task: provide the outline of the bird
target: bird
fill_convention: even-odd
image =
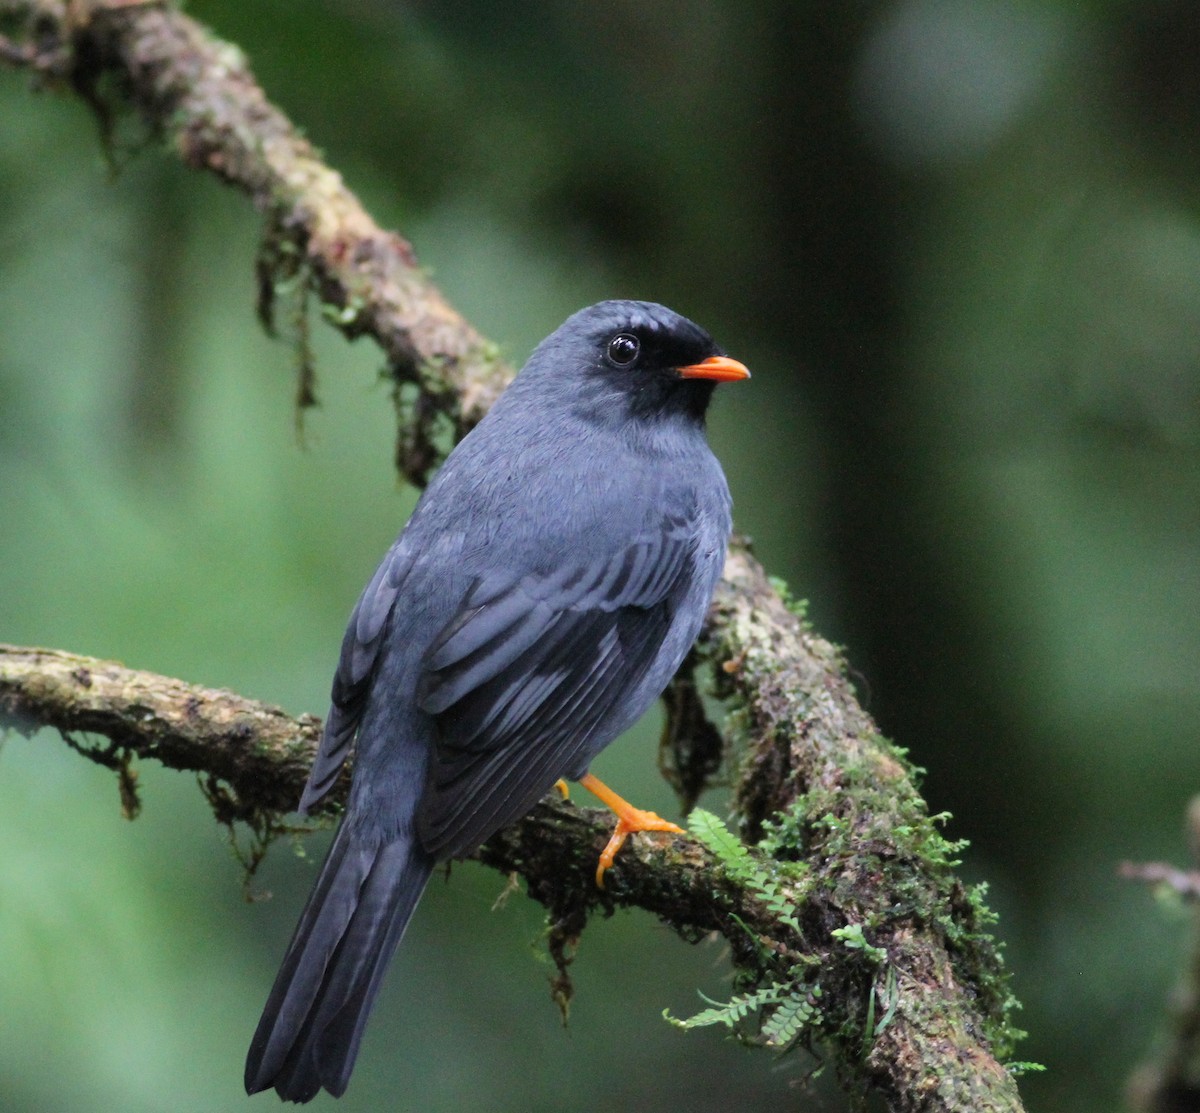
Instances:
[[[731,527],[731,498],[723,470],[707,443],[704,418],[716,385],[750,377],[701,327],[661,304],[612,299],[581,309],[541,342],[492,408],[447,456],[356,604],[344,635],[321,740],[297,810],[307,815],[330,790],[351,754],[353,769],[344,813],[274,982],[247,1056],[244,1085],[250,1095],[273,1087],[281,1099],[303,1104],[319,1093],[344,1094],[380,983],[436,863],[469,854],[493,833],[523,816],[564,778],[579,782],[615,810],[618,825],[596,868],[598,886],[629,832],[681,828],[629,804],[588,772],[595,755],[639,719],[671,680],[699,633],[722,571]]]

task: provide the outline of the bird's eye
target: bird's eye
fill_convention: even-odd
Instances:
[[[640,343],[637,337],[627,333],[617,335],[610,340],[607,351],[608,357],[617,366],[626,367],[632,364],[638,357],[640,350]]]

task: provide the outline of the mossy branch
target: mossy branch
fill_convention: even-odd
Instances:
[[[314,293],[327,320],[350,339],[370,335],[381,348],[394,381],[400,422],[396,451],[397,467],[419,486],[439,460],[432,430],[460,437],[483,416],[513,373],[497,359],[497,351],[453,308],[418,265],[410,244],[397,233],[380,228],[342,179],[261,91],[241,51],[164,3],[151,0],[108,0],[102,3],[53,0],[0,0],[0,30],[15,24],[23,39],[0,39],[0,61],[27,66],[45,86],[70,88],[94,110],[107,145],[117,113],[132,108],[187,166],[210,172],[247,195],[266,219],[257,258],[260,318],[272,329],[278,295]],[[297,398],[302,407],[316,401],[311,362],[302,356]],[[422,415],[418,426],[404,419],[411,411]],[[125,100],[114,100],[113,86],[125,91]]]
[[[875,1089],[894,1111],[1014,1111],[1022,1108],[1011,1073],[1000,1064],[1016,1037],[1003,969],[979,895],[954,878],[954,852],[925,808],[903,754],[883,739],[855,698],[840,654],[804,624],[743,545],[733,548],[697,658],[710,666],[715,690],[734,706],[725,731],[726,760],[735,761],[737,817],[753,851],[709,828],[708,840],[639,836],[626,846],[602,893],[593,884],[595,854],[609,832],[607,817],[552,802],[487,842],[478,857],[500,870],[519,873],[553,918],[552,946],[562,955],[595,908],[627,904],[652,911],[688,939],[717,931],[729,941],[743,993],[732,1011],[744,1020],[752,1002],[769,1007],[760,1036],[773,1047],[818,1041],[833,1049],[841,1076],[856,1093]],[[420,271],[405,240],[378,227],[343,183],[260,90],[240,52],[164,3],[0,0],[0,60],[81,95],[107,129],[114,109],[131,105],[189,166],[207,170],[246,193],[267,218],[259,265],[262,317],[269,323],[276,290],[297,281],[320,298],[332,323],[350,337],[369,335],[380,345],[397,380],[410,386],[398,436],[398,463],[406,476],[421,483],[436,462],[435,435],[447,425],[459,436],[485,412],[511,374]],[[131,791],[130,754],[202,773],[221,820],[244,819],[261,831],[281,822],[300,790],[319,724],[237,696],[57,651],[4,647],[0,649],[0,711],[23,730],[41,726],[105,736],[110,744],[80,749],[122,771],[123,802]],[[693,799],[713,763],[715,732],[703,720],[694,691],[682,683],[670,701],[673,777]],[[310,367],[304,367],[303,395],[311,395]]]

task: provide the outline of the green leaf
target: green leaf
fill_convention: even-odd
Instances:
[[[1017,1061],[1004,1064],[1006,1070],[1014,1077],[1018,1077],[1023,1074],[1030,1073],[1043,1072],[1047,1070],[1046,1066],[1037,1062],[1025,1061]]]
[[[811,998],[819,996],[819,988],[814,987],[811,994],[796,993],[781,1002],[762,1026],[762,1036],[767,1045],[778,1050],[785,1050],[793,1044],[807,1026],[814,1022],[820,1015]]]
[[[702,809],[694,809],[689,818],[689,829],[717,858],[733,878],[741,882],[763,901],[780,922],[796,931],[800,930],[794,903],[776,878],[772,876],[746,845],[716,816]]]
[[[867,941],[863,933],[862,925],[855,923],[832,931],[831,935],[840,940],[850,949],[860,950],[867,957],[878,964],[887,958],[886,951],[871,944]]]
[[[775,1003],[779,1000],[780,986],[773,984],[753,993],[736,996],[724,1004],[713,1001],[700,992],[699,996],[713,1006],[687,1019],[675,1018],[666,1008],[663,1012],[664,1018],[674,1026],[683,1029],[689,1029],[720,1024],[732,1029],[751,1012],[765,1005]]]

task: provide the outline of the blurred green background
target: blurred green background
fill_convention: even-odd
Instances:
[[[1200,781],[1200,205],[1200,6],[1189,0],[583,3],[193,0],[188,11],[246,50],[263,84],[385,224],[403,230],[456,305],[517,362],[573,309],[609,295],[660,299],[702,322],[756,377],[719,395],[710,434],[760,558],[809,600],[818,629],[847,645],[867,706],[924,768],[930,808],[954,812],[950,835],[971,839],[963,873],[990,882],[1029,1038],[1019,1053],[1049,1067],[1021,1084],[1031,1111],[1120,1110],[1127,1076],[1160,1036],[1163,1005],[1187,949],[1187,920],[1114,875],[1120,858],[1183,858],[1182,811]],[[316,327],[320,406],[294,434],[292,348],[264,337],[252,316],[257,218],[242,198],[182,168],[127,124],[109,174],[88,112],[75,100],[30,93],[26,74],[0,73],[0,640],[68,648],[321,713],[346,614],[413,502],[391,473],[392,415],[376,351]],[[0,1110],[242,1110],[242,1055],[324,843],[276,847],[255,884],[275,899],[246,904],[239,869],[191,778],[143,765],[144,815],[121,820],[115,781],[48,734],[5,741],[0,760]],[[802,1053],[775,1063],[708,1032],[677,1033],[659,1017],[728,991],[720,946],[686,947],[644,915],[622,914],[588,928],[574,970],[578,993],[566,1032],[549,1000],[538,909],[521,897],[490,913],[503,879],[468,865],[430,889],[390,977],[342,1110],[844,1109],[837,1087],[797,1088],[815,1064]],[[637,800],[670,811],[672,797],[653,772],[654,722],[608,751],[597,768]]]

